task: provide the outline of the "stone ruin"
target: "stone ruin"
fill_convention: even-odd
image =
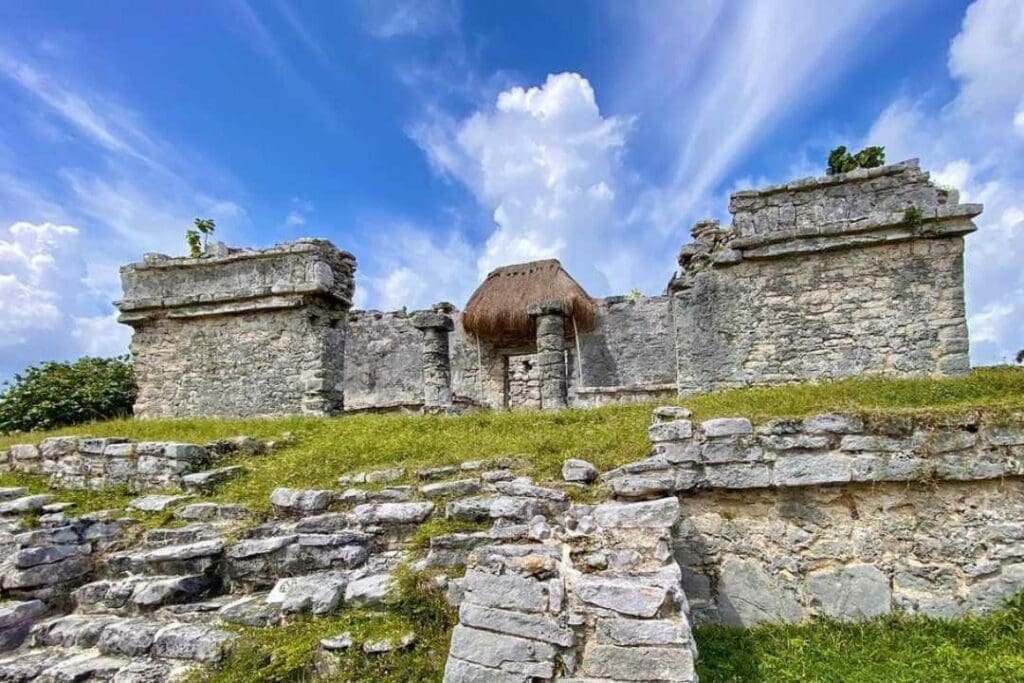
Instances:
[[[597,298],[594,328],[576,334],[572,317],[555,301],[535,300],[536,338],[505,345],[475,338],[464,330],[459,312],[448,304],[420,312],[352,310],[356,259],[323,240],[304,240],[267,249],[178,259],[154,255],[122,269],[121,321],[135,328],[131,347],[140,391],[134,413],[141,417],[272,415],[294,413],[329,415],[349,411],[411,410],[446,411],[474,408],[557,408],[644,400],[727,387],[841,377],[864,373],[936,376],[962,374],[969,369],[963,276],[963,236],[974,230],[980,204],[959,204],[957,191],[937,187],[914,161],[732,194],[729,208],[734,220],[727,229],[714,221],[699,221],[663,296]]]
[[[235,452],[261,453],[275,446],[242,438],[212,444],[134,443],[121,439],[58,437],[0,452],[0,470],[48,473],[56,486],[96,488],[127,482],[141,494],[128,508],[158,512],[172,524],[146,529],[117,509],[82,515],[55,494],[31,495],[19,488],[0,488],[0,680],[49,682],[77,680],[178,681],[199,666],[215,664],[240,642],[236,627],[263,628],[353,608],[386,610],[399,566],[428,571],[458,612],[443,673],[445,683],[695,683],[700,644],[690,627],[698,623],[749,626],[825,617],[850,622],[897,612],[947,618],[994,611],[1024,587],[1024,417],[980,415],[873,417],[827,414],[759,423],[731,416],[695,421],[684,407],[653,410],[649,457],[602,473],[585,460],[565,460],[559,481],[534,482],[512,456],[412,471],[404,468],[345,473],[331,489],[273,489],[269,514],[210,496],[212,484],[237,474],[218,460]],[[416,630],[362,643],[345,631],[321,640],[308,678],[335,679],[341,661],[355,647],[370,655],[418,646]],[[440,520],[477,523],[477,529],[435,534],[425,548],[415,541],[423,525]]]

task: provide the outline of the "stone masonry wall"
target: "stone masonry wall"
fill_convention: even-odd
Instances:
[[[980,205],[958,205],[957,193],[936,188],[914,162],[817,179],[809,179],[765,190],[735,193],[729,208],[735,215],[731,230],[721,230],[715,222],[700,222],[694,229],[694,241],[680,252],[680,271],[671,283],[678,356],[678,387],[684,393],[726,387],[845,376],[866,372],[899,375],[945,375],[966,372],[969,367],[963,284],[963,235],[975,230],[971,219],[981,211]]]
[[[389,409],[423,405],[423,379],[421,355],[422,333],[412,325],[411,314],[404,311],[387,312],[358,310],[350,312],[348,319],[344,387],[346,410]]]
[[[48,475],[50,485],[55,488],[100,490],[112,487],[123,487],[135,492],[183,487],[189,481],[188,476],[213,462],[215,456],[208,449],[194,444],[167,442],[132,442],[127,439],[114,437],[100,438],[67,436],[43,439],[38,446],[31,444],[18,444],[5,451],[0,451],[0,471]]]
[[[170,258],[157,255],[121,269],[124,299],[118,303],[121,321],[135,328],[131,346],[139,392],[134,411],[139,417],[240,416],[304,413],[329,414],[342,408],[345,319],[353,291],[354,258],[324,240],[305,240],[260,251],[250,251],[198,258]]]
[[[676,409],[662,409],[650,432],[653,445],[652,457],[606,474],[606,485],[619,497],[633,499],[678,494],[682,508],[681,522],[674,528],[673,545],[695,620],[748,626],[764,621],[796,621],[820,614],[847,620],[869,617],[897,610],[946,617],[992,610],[1024,587],[1024,426],[1021,416],[997,425],[969,415],[937,421],[911,418],[866,420],[852,415],[823,415],[802,420],[778,420],[754,427],[744,418],[719,418],[695,425]]]
[[[583,383],[579,382],[575,343],[569,340],[569,399],[575,405],[597,405],[616,402],[646,400],[675,393],[675,344],[669,297],[632,298],[611,297],[598,300],[598,312],[595,330],[581,335]],[[383,410],[419,407],[423,400],[421,356],[422,333],[412,325],[412,312],[355,310],[348,315],[344,390],[346,410]],[[465,403],[500,409],[505,403],[506,383],[504,355],[523,356],[533,353],[532,347],[520,349],[496,349],[489,344],[481,344],[478,359],[476,339],[466,335],[457,312],[452,315],[456,327],[450,336],[450,349],[453,393]]]

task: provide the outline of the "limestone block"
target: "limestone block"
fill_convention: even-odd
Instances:
[[[554,661],[557,651],[554,646],[544,642],[479,630],[459,625],[453,630],[449,656],[459,659],[502,671],[540,678],[551,678],[554,674]]]
[[[474,478],[456,480],[432,483],[421,486],[419,490],[424,497],[430,498],[450,496],[466,496],[473,495],[479,492],[481,488],[481,480]]]
[[[831,452],[816,454],[789,454],[779,457],[774,464],[772,479],[775,486],[803,486],[820,484],[848,482],[852,477],[852,458],[840,453]]]
[[[386,600],[391,594],[395,588],[393,577],[385,572],[350,581],[345,588],[344,600],[346,604],[359,606],[377,604]]]
[[[631,503],[603,503],[595,507],[593,511],[593,517],[600,527],[611,529],[616,528],[665,528],[670,527],[678,520],[680,508],[678,499],[672,497],[647,502]]]
[[[166,627],[157,632],[152,649],[152,655],[160,657],[174,659],[181,659],[207,663],[220,661],[232,641],[239,637],[235,634],[206,626],[189,624],[179,624]]]
[[[806,580],[806,591],[812,605],[820,609],[823,614],[842,620],[860,620],[888,613],[891,609],[892,598],[888,576],[871,564],[852,564],[838,569],[813,572],[809,574]]]
[[[700,428],[704,435],[709,438],[753,434],[753,427],[749,419],[736,417],[724,417],[707,420],[701,423]]]
[[[685,617],[675,619],[653,619],[649,620],[627,619],[601,619],[597,621],[595,636],[597,643],[627,647],[632,646],[658,646],[685,645],[690,642],[690,629]]]
[[[718,585],[718,609],[721,620],[728,625],[751,627],[763,622],[792,622],[800,620],[804,615],[790,580],[769,574],[763,565],[757,561],[735,557],[728,557],[722,562]]]
[[[575,642],[575,636],[572,630],[552,617],[547,615],[526,613],[513,610],[490,608],[464,602],[459,611],[460,623],[469,627],[532,639],[570,648]]]
[[[599,473],[596,467],[592,464],[584,460],[571,458],[564,461],[562,468],[562,477],[566,482],[589,483],[597,479]]]
[[[864,430],[864,422],[860,417],[853,415],[833,413],[825,413],[804,419],[802,423],[804,431],[810,434],[858,434]]]
[[[327,490],[306,490],[294,489],[279,487],[272,492],[270,500],[275,507],[282,511],[300,513],[323,511],[330,503],[332,494]]]
[[[711,487],[737,489],[754,488],[762,488],[771,485],[771,472],[767,464],[761,463],[725,463],[723,464],[707,465],[704,470],[704,476],[706,485]]]
[[[359,505],[353,510],[356,520],[362,524],[392,524],[396,525],[417,524],[426,520],[434,510],[434,504],[430,502],[410,502],[408,503],[384,503]]]
[[[348,581],[346,576],[339,572],[323,572],[304,576],[283,578],[278,581],[266,599],[266,603],[280,605],[282,611],[287,613],[310,612],[314,614],[326,614],[337,608],[343,598]]]
[[[670,589],[662,583],[639,577],[625,576],[620,577],[591,575],[585,575],[578,578],[574,587],[575,595],[584,603],[611,610],[624,615],[648,618],[655,616],[670,598]]]
[[[692,421],[683,419],[673,421],[659,422],[652,425],[648,428],[648,437],[651,442],[656,443],[668,441],[677,441],[691,438],[693,434]]]
[[[671,683],[687,683],[695,680],[693,653],[686,647],[622,647],[589,643],[584,651],[582,670],[586,675],[594,678],[621,681],[663,681]]]
[[[461,587],[465,594],[464,603],[471,603],[479,606],[538,613],[547,612],[550,602],[548,584],[516,575],[501,575],[493,574],[477,569],[468,569]]]

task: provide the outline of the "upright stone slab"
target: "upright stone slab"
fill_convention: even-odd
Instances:
[[[452,404],[450,359],[449,350],[449,335],[454,329],[453,319],[444,313],[435,311],[422,311],[413,316],[412,324],[423,333],[422,352],[424,407],[427,412],[450,408]]]
[[[324,240],[305,239],[257,251],[246,250],[197,258],[175,258],[148,254],[144,261],[121,268],[124,297],[118,304],[121,322],[133,327],[132,351],[139,391],[134,414],[148,418],[193,416],[249,416],[303,413],[331,415],[343,408],[343,365],[347,315],[354,290],[355,258]]]
[[[565,350],[565,325],[567,314],[564,304],[558,300],[531,306],[529,313],[536,321],[536,358],[540,387],[541,409],[546,410],[557,410],[567,407],[567,384]]]

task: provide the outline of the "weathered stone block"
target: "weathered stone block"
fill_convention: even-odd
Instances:
[[[705,436],[710,438],[717,437],[753,434],[753,427],[749,419],[743,418],[734,418],[724,417],[722,418],[716,418],[702,422],[700,427]]]
[[[806,583],[806,591],[812,602],[824,614],[837,619],[846,620],[860,620],[888,613],[891,609],[892,599],[888,577],[875,566],[867,564],[853,564],[838,569],[815,572],[808,575]]]
[[[818,454],[789,454],[779,457],[774,464],[772,478],[774,486],[803,486],[821,484],[849,482],[852,477],[852,458],[840,453],[831,452]]]

